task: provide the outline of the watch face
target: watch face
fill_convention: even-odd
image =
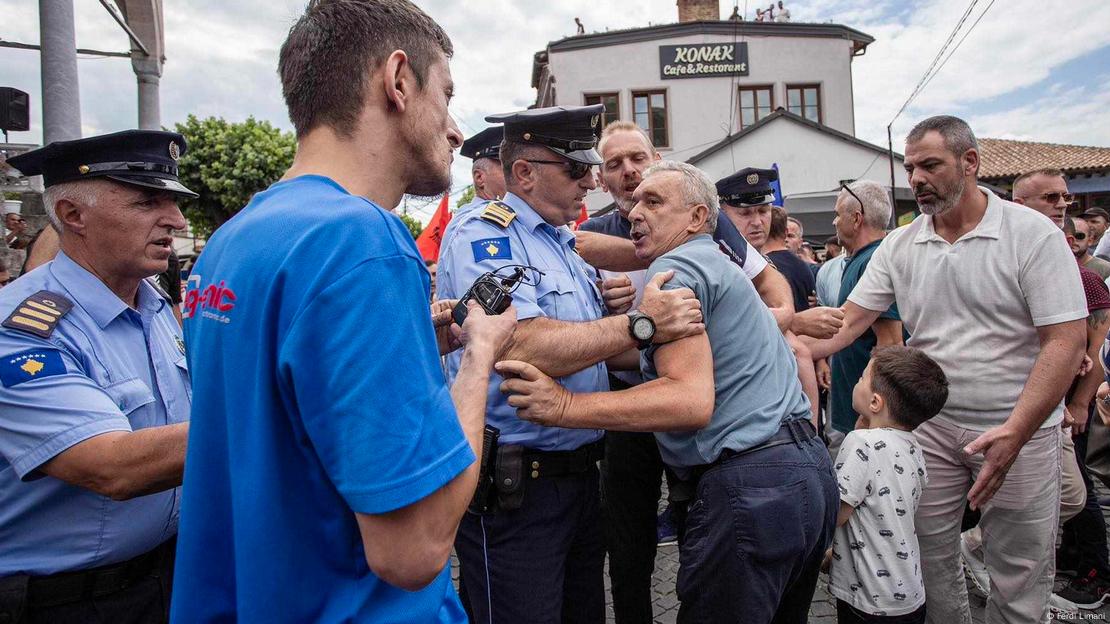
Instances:
[[[643,317],[635,319],[632,325],[632,330],[633,334],[637,340],[646,340],[652,338],[655,330],[652,322],[649,318]]]

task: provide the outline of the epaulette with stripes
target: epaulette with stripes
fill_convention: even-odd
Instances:
[[[30,296],[20,303],[16,308],[2,323],[3,327],[28,333],[44,338],[50,337],[62,317],[72,309],[73,303],[63,296],[46,290],[42,290]]]
[[[507,228],[516,216],[515,211],[510,207],[498,201],[494,201],[487,204],[481,213],[480,218],[486,221],[497,225],[502,228]]]

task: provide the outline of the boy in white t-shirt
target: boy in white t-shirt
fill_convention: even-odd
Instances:
[[[845,436],[835,464],[841,501],[833,547],[829,590],[837,599],[838,624],[873,622],[905,624],[925,622],[925,592],[921,577],[919,549],[913,521],[927,477],[924,457],[911,431],[938,413],[947,401],[948,383],[944,373],[932,359],[916,348],[898,346],[876,348],[868,365],[853,392],[853,407],[860,416],[859,428]]]

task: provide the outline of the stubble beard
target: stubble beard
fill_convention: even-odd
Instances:
[[[917,203],[923,214],[934,216],[941,215],[955,207],[959,202],[963,194],[966,187],[965,179],[961,177],[952,189],[948,189],[943,200],[928,204]]]

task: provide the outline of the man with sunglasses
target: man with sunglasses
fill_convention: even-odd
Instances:
[[[1091,254],[1093,242],[1093,227],[1089,221],[1081,217],[1074,219],[1075,231],[1072,251],[1081,266],[1098,274],[1104,281],[1110,278],[1110,262]]]
[[[1020,175],[1013,183],[1012,192],[1014,202],[1032,208],[1049,218],[1059,227],[1063,227],[1063,218],[1074,197],[1068,190],[1067,184],[1061,171],[1057,169],[1041,169]]]
[[[660,290],[664,275],[647,285],[638,313],[605,316],[595,272],[575,251],[575,236],[566,226],[577,218],[584,195],[597,186],[590,170],[602,161],[595,148],[602,105],[586,107],[551,107],[491,116],[485,121],[505,123],[499,154],[506,181],[506,195],[458,217],[458,225],[444,238],[439,265],[439,293],[442,300],[462,297],[479,276],[491,271],[507,277],[516,265],[529,267],[512,297],[520,322],[503,358],[530,362],[573,392],[608,391],[607,360],[622,356],[621,366],[639,367],[636,349],[704,332],[699,303],[690,289]],[[546,428],[517,419],[515,404],[500,392],[501,375],[490,378],[486,422],[499,430],[499,445],[494,451],[492,507],[463,517],[455,544],[474,622],[604,622],[605,612],[603,577],[604,548],[601,529],[597,462],[602,454],[602,430]],[[456,364],[449,358],[446,368],[453,383]]]
[[[9,212],[4,215],[5,237],[5,241],[8,247],[12,249],[25,249],[32,238],[26,234],[26,229],[27,225],[25,219],[17,212]]]

